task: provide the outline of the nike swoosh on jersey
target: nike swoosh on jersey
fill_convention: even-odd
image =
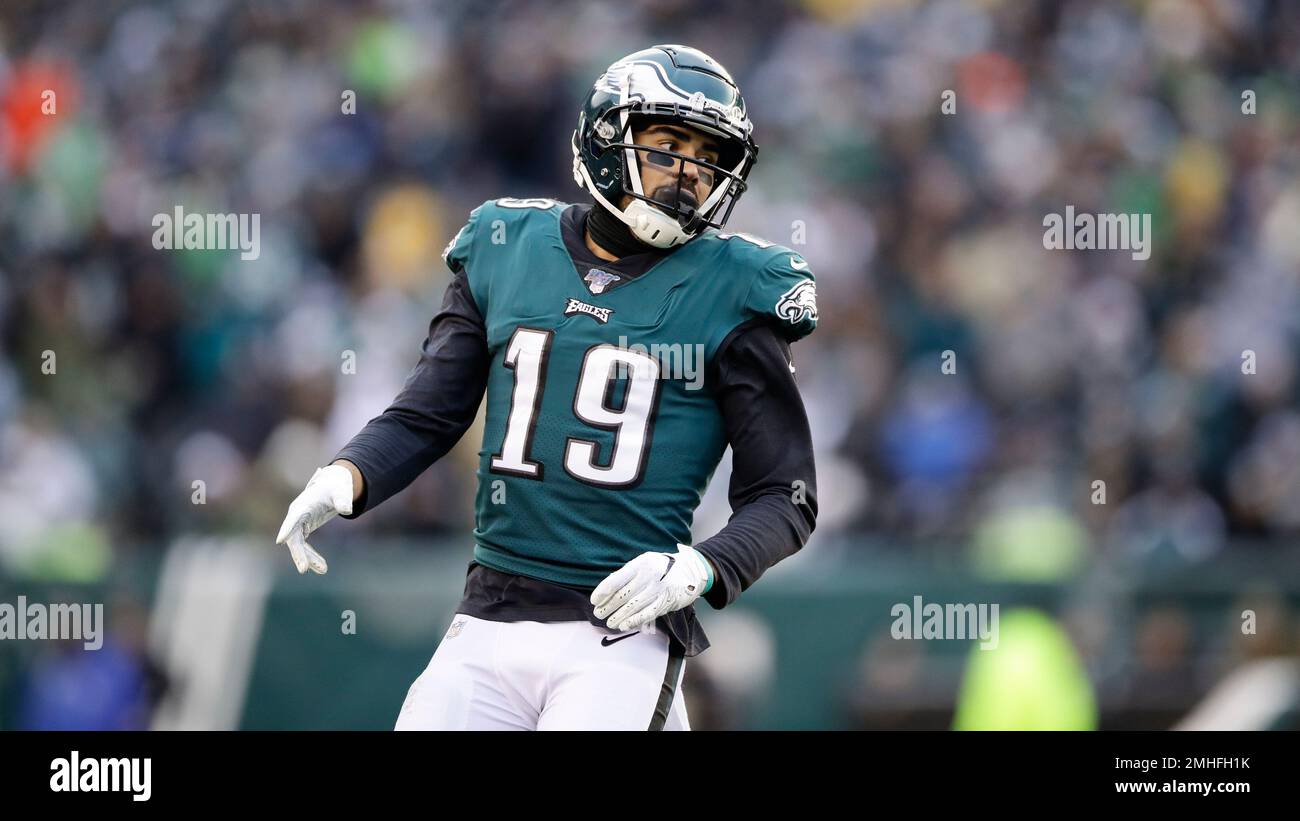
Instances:
[[[601,641],[602,646],[609,646],[615,643],[631,637],[640,632],[635,630],[633,633],[615,637],[603,637]]]

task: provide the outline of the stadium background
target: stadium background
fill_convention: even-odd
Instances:
[[[16,0],[0,8],[0,600],[105,602],[109,642],[97,653],[59,642],[0,642],[0,727],[386,727],[447,626],[469,558],[477,429],[403,494],[356,522],[335,521],[313,540],[332,564],[327,577],[299,577],[273,538],[285,508],[312,472],[398,391],[448,279],[438,254],[474,205],[496,196],[576,198],[568,141],[582,94],[611,59],[658,41],[694,44],[727,65],[745,92],[762,152],[730,227],[797,247],[817,272],[822,322],[794,351],[817,445],[821,514],[812,542],[724,612],[700,609],[715,646],[686,672],[696,727],[1174,727],[1202,704],[1195,726],[1297,726],[1300,581],[1300,413],[1296,412],[1300,298],[1300,7],[1282,2],[685,2],[44,3]],[[891,605],[924,601],[1000,603],[1002,647],[981,653],[968,642],[891,640]],[[1044,251],[1041,219],[1069,204],[1081,211],[1152,214],[1154,253]],[[175,209],[261,214],[261,256],[153,249],[151,217]],[[697,535],[710,535],[727,520],[724,462],[697,517]],[[41,114],[43,90],[56,91],[57,113]],[[356,91],[356,114],[341,113],[343,90]],[[943,351],[955,353],[956,374],[940,372]],[[955,91],[955,114],[940,112],[944,90]],[[57,373],[42,372],[44,351],[57,353]]]

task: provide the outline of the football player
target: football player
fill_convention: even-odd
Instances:
[[[474,554],[456,615],[426,669],[411,686],[396,729],[690,729],[680,690],[685,660],[709,646],[692,609],[700,597],[717,609],[731,604],[771,566],[801,548],[815,525],[816,487],[809,425],[793,376],[789,343],[812,332],[818,319],[813,276],[799,253],[751,236],[721,232],[758,154],[744,100],[729,73],[702,51],[665,44],[631,54],[609,67],[586,97],[572,139],[575,179],[593,202],[570,205],[543,199],[498,199],[478,206],[443,254],[454,276],[404,388],[387,410],[367,424],[293,502],[276,541],[287,544],[299,573],[328,567],[305,538],[333,516],[356,517],[398,492],[453,446],[471,424],[486,390],[487,408],[479,465]],[[733,449],[730,522],[712,538],[691,545],[692,516],[727,445]],[[680,366],[692,350],[708,365],[704,379],[688,379]]]

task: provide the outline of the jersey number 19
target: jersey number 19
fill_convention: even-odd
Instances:
[[[639,483],[644,474],[659,391],[659,363],[650,355],[605,343],[588,348],[583,358],[572,406],[575,416],[592,427],[614,431],[614,445],[607,465],[598,463],[599,442],[569,436],[565,442],[563,466],[567,473],[582,482],[605,487],[629,487]],[[491,457],[491,471],[542,480],[545,466],[529,458],[546,378],[549,350],[554,331],[519,326],[509,341],[503,364],[514,371],[514,384],[505,436],[499,453]],[[613,407],[611,395],[620,373],[627,373],[627,387],[620,407]]]

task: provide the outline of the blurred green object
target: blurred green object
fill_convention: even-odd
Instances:
[[[1027,505],[1008,508],[994,513],[979,524],[976,531],[972,551],[972,568],[981,576],[1002,581],[1027,582],[1047,582],[1064,581],[1074,576],[1083,566],[1089,555],[1087,532],[1069,512],[1050,505]]]
[[[1159,248],[1170,235],[1171,223],[1160,177],[1156,174],[1130,169],[1121,169],[1109,181],[1108,198],[1115,203],[1116,210],[1121,213],[1150,214],[1153,246]]]
[[[14,569],[19,576],[29,580],[54,583],[88,584],[102,582],[112,563],[113,551],[106,533],[97,525],[81,522],[69,522],[51,526],[31,549],[24,550]]]
[[[978,644],[973,647],[959,694],[953,725],[954,730],[1096,730],[1098,723],[1098,713],[1090,682],[1068,636],[1053,619],[1040,610],[1016,608],[1000,619],[998,646],[982,651]]]
[[[54,199],[77,236],[81,236],[98,217],[99,197],[109,153],[108,139],[99,126],[89,121],[81,121],[61,130],[45,147],[38,162],[37,180]]]
[[[403,91],[419,70],[418,45],[411,34],[400,27],[389,22],[375,20],[363,26],[351,44],[347,56],[347,74],[359,91],[390,100]]]

